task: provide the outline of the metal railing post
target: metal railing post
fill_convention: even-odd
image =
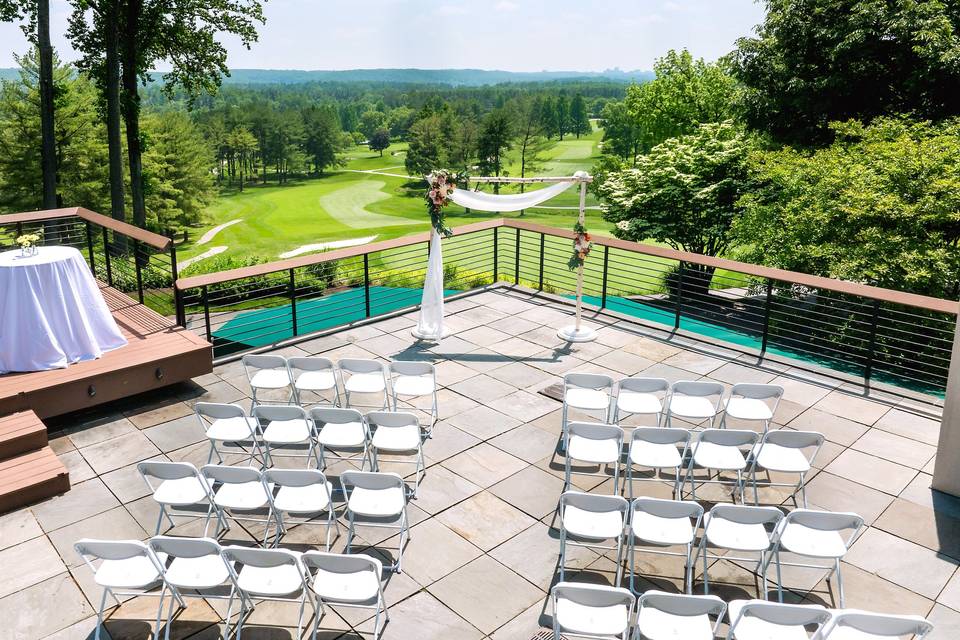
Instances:
[[[298,324],[297,317],[296,296],[295,271],[292,267],[289,271],[289,295],[291,303],[291,318],[292,334],[294,337],[298,335]]]
[[[492,280],[495,284],[498,278],[498,227],[494,227],[493,232],[493,259]]]
[[[208,292],[208,288],[205,284],[202,288],[202,302],[204,313],[204,320],[207,339],[212,345],[214,341],[212,334],[211,325],[209,303]]]
[[[869,385],[872,375],[873,366],[875,357],[876,337],[879,315],[879,300],[874,299],[873,304],[866,359],[864,370],[864,377],[865,385]]]
[[[183,297],[183,293],[174,282],[173,291],[176,321],[179,326],[186,328],[185,307]]]
[[[142,277],[142,271],[140,257],[140,242],[134,238],[134,257],[136,278],[137,284],[138,298],[140,303],[144,304],[144,299]]]
[[[515,272],[514,283],[515,285],[519,284],[520,256],[520,228],[515,229],[516,233],[515,244]]]
[[[367,318],[371,317],[370,290],[369,263],[369,253],[363,253],[364,282],[365,314]]]
[[[685,267],[683,262],[680,262],[678,270],[677,286],[676,293],[675,316],[674,331],[680,328],[682,310],[683,284]]]
[[[89,221],[85,221],[85,228],[89,261],[91,272],[95,275],[96,274],[95,267],[95,261],[94,248],[91,229],[91,225]]]
[[[540,237],[539,266],[539,283],[538,288],[541,292],[544,287],[544,264],[545,242],[545,234],[541,232]]]
[[[608,265],[609,257],[609,246],[605,245],[604,248],[602,274],[601,301],[601,309],[606,308],[607,300]]]
[[[108,231],[106,227],[102,227],[102,235],[105,257],[107,281],[108,286],[112,286],[113,282],[111,260],[111,251],[109,241]]]
[[[764,315],[762,335],[761,354],[765,353],[767,349],[769,333],[769,324],[771,312],[771,306],[773,286],[772,279],[767,279],[766,292],[764,308]]]

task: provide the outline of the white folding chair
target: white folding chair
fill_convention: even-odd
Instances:
[[[321,468],[327,469],[326,458],[327,451],[335,453],[335,459],[354,462],[360,460],[359,470],[363,470],[366,463],[373,467],[370,451],[370,436],[366,421],[360,412],[355,409],[332,407],[316,407],[310,410],[310,418],[313,423],[316,434]]]
[[[571,478],[573,474],[609,478],[604,471],[605,467],[613,466],[613,488],[612,492],[615,496],[619,491],[620,462],[624,436],[623,430],[615,425],[572,422],[568,426],[568,440],[565,459],[565,490],[571,486]],[[573,470],[573,461],[598,466],[599,470],[595,472]]]
[[[162,587],[159,593],[160,603],[154,637],[159,633],[159,619],[168,586],[163,577],[165,556],[158,558],[144,542],[133,540],[105,540],[81,539],[74,544],[74,549],[93,573],[95,583],[103,589],[97,613],[97,622],[94,640],[100,639],[106,600],[108,594],[115,600],[118,606],[122,604],[118,596],[154,595],[156,586]],[[171,591],[171,598],[177,600],[181,606],[186,606],[175,591]]]
[[[635,593],[640,593],[635,584],[638,573],[636,569],[636,555],[639,546],[643,545],[643,551],[652,554],[685,557],[685,587],[687,594],[692,593],[693,555],[695,540],[703,515],[703,509],[697,502],[638,497],[630,504],[630,517],[626,532],[630,561],[630,589]],[[673,546],[685,546],[685,552],[671,551],[664,549]]]
[[[600,412],[599,419],[604,423],[609,422],[614,381],[610,376],[603,374],[581,373],[566,373],[563,378],[562,431],[562,438],[561,445],[564,451],[568,443],[569,409],[573,408],[585,412]]]
[[[832,619],[814,636],[812,640],[880,640],[892,638],[901,638],[921,640],[934,629],[934,625],[921,616],[909,615],[888,615],[850,609],[848,610],[834,610]]]
[[[379,408],[384,411],[388,408],[389,396],[386,370],[382,362],[371,359],[344,358],[339,360],[337,364],[344,390],[345,406],[351,407],[351,394],[382,394],[383,401]]]
[[[236,630],[237,639],[241,638],[243,626],[246,616],[252,609],[255,600],[268,601],[290,602],[299,604],[299,613],[296,640],[300,640],[303,624],[303,617],[305,606],[308,600],[316,615],[314,599],[307,597],[309,592],[308,575],[300,559],[300,554],[286,549],[263,549],[235,546],[222,547],[221,554],[233,573],[237,591],[241,596],[241,611]]]
[[[324,524],[326,528],[326,549],[330,548],[332,529],[339,535],[339,527],[332,499],[333,487],[321,471],[312,469],[267,469],[262,474],[262,480],[278,520],[283,523],[283,532],[288,531],[291,526]],[[315,519],[318,514],[326,514],[326,518],[322,520]]]
[[[242,363],[251,388],[251,410],[263,401],[258,398],[258,393],[266,392],[270,393],[287,390],[289,395],[285,403],[289,404],[295,400],[295,393],[285,357],[274,355],[243,355]]]
[[[301,559],[310,577],[310,586],[315,598],[315,618],[312,639],[316,640],[319,624],[324,611],[324,605],[333,605],[352,608],[375,610],[374,621],[373,639],[378,640],[383,627],[390,618],[381,583],[382,563],[377,559],[364,554],[345,555],[315,551],[307,551],[302,555]]]
[[[256,419],[247,415],[243,408],[235,404],[229,404],[198,402],[195,406],[195,414],[210,443],[210,451],[206,462],[210,464],[215,453],[219,463],[223,463],[223,458],[217,445],[227,443],[249,443],[250,448],[249,465],[257,456],[263,461],[263,456],[257,437],[257,430],[258,424]]]
[[[320,401],[324,401],[323,394],[332,391],[334,396],[331,402],[333,406],[340,406],[340,394],[335,365],[332,360],[324,357],[312,356],[308,357],[293,357],[286,359],[290,378],[293,382],[294,397],[297,403],[302,406],[306,404],[303,400],[310,394],[317,395]]]
[[[781,573],[781,565],[830,570],[828,581],[836,574],[840,608],[845,607],[845,602],[841,570],[841,561],[864,524],[863,518],[854,513],[833,512],[802,509],[795,509],[782,520],[774,533],[772,551],[766,562],[768,566],[771,561],[776,563],[778,591],[779,601],[783,602],[783,591]],[[780,556],[784,551],[807,558],[832,561],[829,565],[783,562]]]
[[[706,422],[708,428],[713,428],[719,411],[724,392],[724,386],[718,382],[682,380],[675,382],[671,385],[666,414],[666,426],[671,428],[673,417],[679,418],[693,423],[695,430]]]
[[[264,526],[263,544],[266,545],[269,536],[271,522],[275,527],[275,545],[283,533],[284,527],[281,516],[274,511],[270,487],[263,482],[260,470],[252,467],[227,466],[222,465],[206,465],[200,470],[213,490],[213,501],[221,516],[214,537],[219,537],[223,523],[226,531],[230,529],[227,520],[258,523]],[[205,528],[204,536],[208,535]]]
[[[218,599],[227,600],[229,604],[224,618],[226,625],[223,634],[224,638],[230,638],[230,624],[234,597],[239,596],[245,612],[251,610],[253,605],[242,592],[238,592],[233,567],[221,556],[221,547],[215,540],[208,538],[191,538],[156,536],[148,541],[149,547],[157,557],[167,557],[164,579],[178,598],[171,600],[166,617],[165,640],[169,640],[172,623],[174,601],[184,607],[183,598]],[[161,601],[158,616],[158,620],[164,606]]]
[[[664,378],[631,377],[620,380],[616,385],[614,410],[612,422],[618,424],[622,417],[633,415],[649,415],[654,416],[654,422],[652,426],[661,427],[664,409],[667,403],[670,387],[670,383]]]
[[[363,522],[361,526],[397,529],[399,534],[399,542],[396,561],[388,567],[397,573],[402,573],[402,554],[409,535],[409,520],[407,514],[406,490],[404,480],[398,474],[354,471],[345,471],[339,476],[346,500],[346,507],[349,525],[346,552],[350,554],[357,516],[372,519]]]
[[[208,524],[211,515],[216,514],[219,524],[225,524],[219,511],[214,504],[211,486],[193,464],[183,462],[148,461],[137,464],[138,471],[146,484],[154,501],[158,503],[160,509],[154,535],[158,535],[165,516],[171,527],[177,526],[173,516],[193,519],[205,518]],[[199,507],[191,511],[185,507]]]
[[[773,430],[764,433],[759,443],[755,446],[751,456],[749,473],[754,489],[755,504],[759,503],[757,476],[758,471],[767,471],[768,479],[764,486],[783,486],[794,487],[791,495],[796,505],[796,496],[799,491],[802,497],[803,507],[807,507],[806,490],[806,477],[813,467],[813,463],[825,440],[821,433],[786,430]],[[769,472],[788,474],[798,474],[799,478],[798,483],[776,483],[769,479]]]
[[[768,431],[772,420],[784,393],[784,388],[778,385],[747,383],[739,383],[732,386],[730,394],[723,404],[723,413],[720,424],[720,428],[725,428],[728,417],[743,421],[760,422],[764,433]]]
[[[773,603],[762,600],[734,600],[729,603],[728,614],[730,626],[725,640],[808,640],[831,619],[830,611],[819,605],[802,605]],[[808,631],[809,626],[814,628]]]
[[[561,635],[568,637],[572,636],[590,638],[600,640],[629,640],[634,608],[636,598],[626,589],[606,586],[564,582],[560,582],[551,589],[551,599],[553,610],[553,624],[554,640],[561,640]]]
[[[396,464],[411,464],[415,466],[415,479],[412,497],[416,499],[420,480],[425,468],[422,447],[422,436],[419,421],[415,414],[403,412],[371,412],[366,415],[366,421],[371,437],[372,471],[380,471],[380,454],[412,454],[415,459],[393,459],[389,462]]]
[[[761,574],[762,594],[766,599],[767,589],[766,569],[774,532],[783,517],[782,512],[777,508],[740,505],[717,504],[704,517],[703,533],[695,557],[695,561],[703,556],[703,573],[704,593],[709,593],[708,564],[711,559],[724,559],[730,561],[757,562],[755,572]],[[737,557],[730,554],[710,554],[710,547],[735,552],[757,553],[760,558],[748,557]]]
[[[717,429],[706,429],[698,433],[697,441],[692,444],[687,474],[691,487],[691,496],[696,500],[696,485],[709,483],[727,485],[732,483],[728,480],[724,480],[721,476],[724,471],[736,473],[736,480],[732,482],[734,486],[733,501],[739,495],[741,502],[745,502],[745,488],[744,471],[748,468],[747,455],[757,443],[759,436],[756,432],[747,430]],[[696,479],[693,474],[697,468],[709,471],[707,479]],[[713,479],[712,471],[717,471],[717,480]]]
[[[622,565],[623,534],[625,529],[629,504],[626,499],[620,496],[598,495],[573,491],[566,491],[561,495],[559,505],[560,527],[560,559],[559,563],[560,581],[564,581],[566,561],[566,549],[568,545],[583,547],[598,551],[601,555],[610,550],[615,550],[617,569],[615,584],[620,584]],[[612,546],[603,544],[612,541]]]
[[[629,497],[633,499],[633,481],[660,481],[660,471],[667,469],[675,469],[674,485],[674,495],[676,499],[680,498],[684,467],[684,461],[688,454],[692,434],[685,429],[658,427],[636,427],[631,434],[626,463],[626,481]],[[634,466],[654,470],[655,475],[650,478],[634,478]]]
[[[387,364],[394,412],[398,410],[398,400],[404,400],[409,401],[419,397],[430,396],[431,400],[430,416],[431,420],[427,430],[427,437],[432,437],[432,431],[438,419],[438,389],[435,366],[430,362],[408,361],[392,361]]]
[[[649,590],[639,597],[636,630],[636,639],[662,640],[670,638],[680,640],[713,640],[716,635],[727,605],[717,596],[673,594],[654,590]],[[716,621],[711,621],[712,616]]]
[[[305,458],[308,469],[312,458],[320,468],[322,464],[316,445],[316,433],[314,425],[303,408],[295,405],[258,405],[252,412],[260,427],[266,466],[272,466],[274,457]],[[278,455],[276,451],[293,448],[293,452],[284,452]],[[301,449],[306,445],[307,453],[297,453],[296,449]]]

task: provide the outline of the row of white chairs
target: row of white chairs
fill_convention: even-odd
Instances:
[[[312,469],[261,469],[240,466],[206,465],[198,470],[193,464],[181,462],[149,461],[138,463],[138,469],[150,490],[153,499],[160,507],[155,534],[159,534],[165,517],[172,528],[177,525],[174,517],[204,520],[204,536],[208,535],[211,518],[216,520],[215,537],[230,529],[229,521],[252,522],[264,525],[263,545],[267,544],[272,526],[274,533],[273,546],[277,545],[290,525],[323,524],[326,528],[326,549],[330,548],[332,532],[339,534],[339,525],[333,500],[334,488],[321,471]],[[346,549],[350,553],[358,517],[364,520],[363,526],[397,529],[400,539],[396,561],[389,568],[400,573],[403,552],[409,533],[406,484],[399,474],[343,470],[339,479],[344,499],[348,525]]]
[[[679,428],[663,427],[637,427],[632,430],[625,458],[623,452],[625,433],[618,425],[572,422],[568,426],[568,443],[565,459],[565,489],[570,486],[573,474],[606,476],[605,468],[613,465],[613,494],[619,493],[621,463],[625,468],[625,482],[629,497],[633,498],[633,482],[637,480],[658,480],[663,471],[674,470],[674,496],[679,499],[683,488],[689,480],[692,497],[696,499],[696,485],[711,482],[729,483],[719,477],[722,472],[736,472],[735,493],[745,502],[746,479],[751,478],[755,504],[759,504],[758,472],[796,474],[799,478],[796,483],[773,482],[770,478],[763,486],[793,486],[792,496],[801,493],[803,506],[807,506],[806,495],[806,478],[824,442],[824,437],[821,433],[787,430],[773,430],[760,434],[752,430],[707,429],[697,432]],[[655,474],[652,478],[637,478],[634,471],[637,467],[654,470]],[[575,470],[574,463],[599,466],[599,472]],[[698,480],[693,473],[698,469],[708,470],[710,477]],[[718,474],[718,480],[712,479],[714,470]]]
[[[266,392],[288,392],[286,404],[312,405],[311,399],[328,402],[334,406],[351,407],[351,394],[383,394],[381,409],[398,409],[400,401],[408,402],[419,397],[431,396],[431,428],[438,416],[438,389],[435,366],[431,363],[418,361],[391,361],[385,364],[374,359],[342,358],[335,362],[328,358],[317,356],[291,357],[268,355],[243,355],[242,363],[251,388],[251,409],[262,402],[257,395]],[[331,393],[334,397],[324,399],[322,395]]]
[[[362,554],[347,555],[316,551],[298,552],[286,549],[263,549],[238,546],[221,546],[215,539],[156,536],[147,541],[82,539],[75,543],[74,548],[93,573],[95,581],[103,590],[98,610],[95,640],[100,640],[104,612],[108,594],[120,605],[119,596],[153,595],[160,586],[154,640],[159,637],[161,619],[165,620],[164,639],[169,640],[175,604],[184,609],[186,598],[222,599],[228,601],[223,638],[229,638],[234,602],[239,601],[240,609],[236,624],[236,635],[239,640],[245,622],[259,601],[280,601],[300,603],[297,639],[303,627],[306,603],[312,607],[314,620],[312,636],[315,640],[325,606],[362,608],[375,611],[373,636],[376,640],[389,618],[381,581],[382,564],[378,559]],[[164,604],[168,593],[170,598],[164,618]]]
[[[249,416],[240,405],[198,402],[195,406],[195,414],[210,444],[207,462],[211,462],[214,455],[223,463],[222,445],[226,443],[249,444],[249,465],[258,459],[265,468],[271,466],[275,457],[304,457],[308,468],[313,460],[319,469],[326,469],[326,457],[329,452],[338,460],[359,461],[359,469],[380,470],[379,454],[391,454],[393,463],[415,465],[414,497],[424,472],[423,441],[426,434],[415,413],[396,411],[371,411],[364,415],[354,408],[314,407],[308,411],[297,405],[256,405]],[[405,454],[413,459],[395,458]]]
[[[841,560],[863,526],[863,519],[855,513],[840,513],[803,509],[796,509],[785,515],[777,508],[722,504],[714,506],[707,514],[698,502],[641,497],[629,502],[623,497],[568,491],[562,494],[559,504],[561,530],[559,570],[560,580],[564,580],[568,545],[582,546],[602,552],[615,551],[617,563],[616,585],[622,577],[624,548],[629,557],[631,590],[637,593],[635,560],[637,552],[685,557],[685,586],[687,593],[692,593],[693,573],[698,559],[702,559],[704,592],[709,593],[708,561],[719,558],[755,563],[761,579],[763,599],[767,594],[767,571],[772,562],[775,566],[779,600],[783,602],[782,565],[830,570],[828,580],[836,576],[840,607],[845,604],[841,570]],[[821,562],[829,561],[829,565],[782,561],[782,552]],[[730,552],[753,553],[758,557],[735,558]],[[669,551],[668,547],[683,547],[685,551]],[[716,550],[727,552],[718,556]]]
[[[730,622],[726,640],[880,640],[908,636],[920,640],[933,630],[933,625],[921,616],[880,614],[850,609],[827,609],[819,605],[776,604],[760,600],[734,600],[729,605],[715,596],[674,594],[651,590],[637,598],[629,590],[605,586],[560,582],[551,589],[554,639],[577,636],[603,640],[655,639],[714,640],[725,614]]]

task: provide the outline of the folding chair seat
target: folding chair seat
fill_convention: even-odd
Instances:
[[[618,424],[622,418],[632,415],[647,415],[654,416],[654,421],[652,426],[659,427],[662,423],[664,408],[668,401],[670,383],[665,379],[659,378],[633,377],[623,379],[617,382],[615,396],[614,411],[612,422]]]
[[[384,410],[388,409],[389,397],[386,369],[382,363],[376,360],[346,358],[338,361],[337,365],[343,385],[345,394],[345,407],[351,407],[351,394],[382,394],[383,399],[379,409]]]
[[[801,605],[773,603],[762,600],[734,600],[729,603],[728,614],[730,626],[725,640],[808,640],[831,619],[830,611],[819,605]]]
[[[340,394],[335,365],[331,359],[317,356],[308,357],[294,357],[287,359],[287,364],[290,378],[293,382],[294,397],[298,405],[304,406],[313,402],[304,402],[313,396],[317,396],[319,402],[324,400],[323,393],[333,392],[333,397],[329,402],[334,406],[338,406],[340,402]]]
[[[721,419],[720,428],[725,428],[728,417],[743,421],[757,422],[761,424],[763,434],[768,431],[774,415],[785,391],[782,386],[767,384],[739,383],[732,386],[729,396],[723,404],[723,415]]]
[[[666,413],[666,426],[671,428],[673,417],[679,418],[693,423],[697,429],[702,423],[706,422],[709,429],[713,427],[719,411],[724,392],[724,386],[720,383],[705,381],[685,381],[676,381],[671,385]]]
[[[247,415],[243,408],[235,404],[229,404],[198,402],[195,406],[195,414],[210,443],[210,451],[206,462],[210,464],[215,453],[220,464],[224,461],[221,452],[217,447],[219,443],[249,443],[250,448],[249,465],[258,456],[263,461],[263,455],[259,445],[257,433],[258,423],[256,419]]]
[[[275,544],[283,533],[284,527],[281,517],[273,508],[272,489],[263,480],[260,470],[252,467],[244,467],[217,465],[206,465],[200,470],[213,490],[213,502],[222,517],[218,521],[215,537],[221,534],[221,523],[226,525],[225,531],[230,529],[227,520],[264,524],[263,544],[266,545],[269,536],[271,522],[275,527]]]
[[[339,476],[345,498],[348,521],[348,533],[346,552],[350,553],[354,536],[357,517],[373,519],[362,523],[366,527],[379,527],[399,530],[399,541],[396,562],[387,567],[398,573],[402,573],[402,556],[409,534],[409,520],[407,514],[406,488],[403,478],[394,473],[387,473],[352,471],[345,471]]]
[[[316,599],[315,609],[316,613],[312,638],[316,640],[318,629],[324,610],[324,605],[374,610],[374,622],[373,639],[378,640],[383,627],[390,618],[381,583],[382,563],[377,559],[364,554],[349,555],[308,551],[300,557],[310,577],[310,587]]]
[[[757,443],[759,437],[756,432],[747,430],[717,429],[706,429],[698,433],[697,441],[692,444],[690,458],[687,470],[687,477],[690,481],[692,498],[696,500],[696,484],[731,484],[719,477],[723,471],[736,472],[733,497],[734,502],[738,495],[743,503],[745,489],[744,472],[748,469],[747,455]],[[707,479],[696,480],[693,472],[698,469],[705,469],[709,472],[717,471],[717,479],[713,480],[713,473],[709,474]]]
[[[806,493],[806,476],[813,468],[813,463],[825,440],[821,433],[786,430],[773,430],[765,433],[752,452],[750,474],[754,490],[755,504],[759,503],[757,476],[758,471],[792,474],[797,474],[799,478],[796,484],[768,482],[764,486],[789,486],[795,488],[791,494],[796,505],[796,493],[801,493],[804,508],[807,506]]]
[[[766,569],[769,561],[768,556],[771,552],[773,535],[783,516],[781,510],[771,507],[717,504],[704,517],[703,531],[695,559],[703,558],[703,574],[704,592],[709,593],[708,565],[710,559],[721,559],[732,561],[757,562],[755,572],[760,573],[762,594],[766,598],[767,590],[767,580]],[[760,557],[737,557],[731,554],[710,554],[710,547],[735,552],[756,553]]]
[[[435,366],[431,363],[425,362],[403,361],[392,361],[387,365],[394,411],[398,411],[398,400],[411,401],[416,398],[429,396],[431,400],[431,406],[429,412],[431,418],[427,431],[427,437],[432,437],[432,430],[438,418],[438,389]]]
[[[308,469],[311,459],[315,460],[318,467],[322,466],[321,460],[316,448],[316,430],[304,409],[298,406],[261,405],[254,408],[253,416],[261,426],[261,438],[264,450],[266,466],[272,466],[274,457],[305,458]],[[305,444],[307,453],[282,452],[285,448],[302,448]],[[277,454],[278,449],[283,453]]]
[[[691,433],[685,429],[657,427],[636,427],[631,434],[626,463],[626,480],[629,498],[633,499],[633,484],[635,480],[659,481],[660,472],[665,469],[674,469],[674,496],[679,500],[683,476],[684,462],[688,455],[691,437]],[[652,478],[634,478],[634,467],[653,469],[656,475]]]
[[[165,516],[172,527],[177,526],[173,516],[195,519],[202,518],[209,520],[211,513],[217,513],[218,521],[222,522],[221,517],[213,502],[213,495],[210,487],[206,480],[193,464],[183,462],[148,461],[137,464],[138,471],[146,484],[154,501],[159,504],[160,509],[154,535],[158,535]],[[185,507],[197,507],[193,510],[189,510]]]
[[[604,472],[605,467],[613,466],[613,494],[617,494],[619,490],[620,463],[624,434],[622,429],[615,425],[572,422],[568,425],[569,432],[565,463],[565,490],[571,486],[571,478],[573,474],[609,478]],[[596,465],[600,468],[597,473],[573,470],[573,460],[590,465]]]
[[[630,588],[635,593],[640,593],[635,583],[638,573],[636,569],[636,556],[639,546],[643,545],[643,551],[652,554],[685,557],[685,588],[687,593],[692,593],[692,578],[696,535],[703,517],[703,509],[697,502],[669,500],[645,497],[638,497],[630,504],[630,517],[626,532],[630,562]],[[685,546],[685,552],[669,551],[664,549],[673,546]]]
[[[711,640],[715,637],[721,620],[725,612],[726,606],[722,600],[714,596],[707,596],[674,594],[653,590],[645,592],[638,600],[637,626],[636,639],[657,640],[679,639],[686,640]],[[716,621],[711,621],[712,616]]]
[[[911,615],[888,615],[848,609],[832,610],[833,616],[828,624],[814,636],[813,640],[880,640],[892,638],[901,638],[920,640],[933,631],[934,625],[922,617]]]
[[[604,553],[610,550],[616,551],[617,572],[615,584],[620,584],[623,537],[627,519],[628,501],[620,496],[598,495],[573,491],[566,491],[560,496],[559,513],[561,526],[560,539],[560,582],[564,581],[566,561],[566,549],[568,545],[584,547]],[[612,546],[602,544],[612,540]]]
[[[551,589],[551,600],[553,608],[553,621],[554,639],[559,640],[563,637],[583,637],[601,640],[628,640],[631,634],[631,625],[636,599],[627,589],[596,585],[560,582]]]
[[[251,388],[251,411],[259,404],[264,403],[257,394],[286,391],[288,396],[284,404],[289,404],[295,400],[295,392],[286,360],[283,356],[271,355],[245,355],[241,360]]]
[[[326,528],[326,547],[329,551],[332,529],[339,535],[339,527],[332,499],[333,487],[324,474],[319,470],[270,469],[263,472],[263,480],[268,489],[272,487],[275,494],[268,491],[268,496],[272,501],[272,507],[285,532],[292,526],[324,524]],[[314,518],[320,514],[327,514],[324,519],[319,521]]]
[[[359,468],[362,471],[367,463],[373,468],[373,463],[370,451],[370,437],[367,422],[357,409],[314,407],[309,414],[315,428],[321,468],[327,468],[326,455],[328,451],[336,454],[335,458],[339,460],[360,461]]]
[[[380,454],[411,454],[414,459],[390,460],[395,464],[412,464],[415,468],[415,480],[412,496],[416,498],[420,480],[425,468],[422,447],[422,433],[418,418],[415,414],[403,412],[371,412],[366,415],[368,429],[371,434],[371,452],[374,471],[380,471]]]
[[[598,418],[605,423],[609,422],[614,383],[612,378],[604,374],[580,373],[566,373],[563,379],[562,432],[562,446],[565,450],[568,443],[569,409],[573,408],[585,412],[600,412]]]

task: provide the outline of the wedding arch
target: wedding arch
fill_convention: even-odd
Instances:
[[[413,335],[422,340],[437,341],[447,335],[443,322],[443,268],[441,240],[452,232],[445,225],[443,207],[451,201],[469,209],[493,212],[512,212],[534,207],[553,198],[575,185],[579,185],[579,214],[574,229],[575,235],[572,255],[568,266],[577,271],[575,323],[558,329],[557,336],[569,342],[586,342],[596,339],[596,331],[582,325],[582,302],[584,261],[590,250],[590,237],[584,226],[586,189],[592,178],[586,171],[579,171],[572,176],[562,177],[534,177],[528,178],[488,177],[470,178],[475,184],[505,183],[522,184],[551,183],[544,188],[517,194],[490,194],[455,186],[461,177],[446,171],[435,171],[426,177],[429,187],[426,197],[432,225],[431,241],[421,307],[418,323],[412,330]]]

